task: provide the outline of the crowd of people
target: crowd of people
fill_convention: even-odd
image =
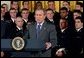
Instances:
[[[55,11],[55,2],[53,1],[48,1],[48,9],[43,9],[42,4],[40,1],[36,2],[34,10],[34,12],[30,12],[29,9],[29,1],[23,1],[22,6],[23,4],[23,7],[20,12],[19,9],[20,9],[19,6],[18,1],[11,1],[11,5],[10,5],[11,7],[9,11],[8,9],[8,5],[6,4],[2,4],[1,7],[1,39],[8,39],[8,38],[12,39],[16,37],[19,37],[29,39],[42,39],[45,43],[46,47],[45,51],[42,51],[37,53],[31,52],[33,53],[29,52],[22,52],[24,53],[19,52],[22,56],[20,56],[18,53],[18,56],[15,56],[14,57],[19,57],[19,56],[22,57],[82,57],[83,55],[83,43],[84,35],[83,37],[84,32],[83,25],[84,20],[83,17],[83,3],[79,2],[76,2],[76,5],[74,10],[72,12],[70,9],[70,2],[66,1],[63,1],[62,5],[64,5],[60,8],[59,12]],[[13,52],[11,53],[5,51],[1,51],[1,57],[9,57],[13,56]],[[39,26],[40,24],[40,29],[42,30],[39,30]],[[25,53],[25,56],[23,56],[24,55]]]

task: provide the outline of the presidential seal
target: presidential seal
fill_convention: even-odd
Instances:
[[[23,49],[25,44],[24,40],[20,37],[15,37],[12,41],[12,45],[13,49],[18,50],[22,50]]]

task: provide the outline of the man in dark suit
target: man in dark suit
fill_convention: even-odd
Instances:
[[[62,5],[64,6],[62,7],[66,7],[68,10],[68,16],[73,17],[73,13],[70,9],[70,2],[68,1],[63,1]]]
[[[23,8],[21,11],[21,15],[24,22],[23,27],[25,30],[28,23],[29,25],[31,21],[32,23],[32,19],[28,16],[30,16],[29,10],[27,8]]]
[[[1,38],[8,38],[9,36],[9,32],[10,34],[9,29],[10,28],[6,27],[10,25],[5,21],[4,16],[5,15],[4,11],[4,7],[1,7]]]
[[[61,57],[65,57],[67,55],[64,55],[68,53],[66,52],[70,50],[70,31],[71,31],[68,27],[68,23],[66,19],[60,19],[59,24],[60,29],[57,34],[58,40],[57,38],[58,44],[58,50],[56,52],[56,56]]]
[[[48,9],[52,9],[54,13],[54,17],[56,25],[57,25],[60,18],[60,14],[56,11],[55,10],[55,2],[53,1],[48,1]]]
[[[46,12],[46,20],[45,18],[46,21],[51,23],[55,25],[56,29],[57,32],[59,29],[58,25],[59,27],[58,23],[59,21],[54,17],[54,13],[52,9],[47,9]]]
[[[71,53],[72,57],[82,57],[80,55],[82,54],[83,50],[83,43],[84,35],[83,37],[84,32],[83,25],[83,21],[81,17],[76,17],[75,20],[75,29],[73,29],[72,38],[72,48]]]
[[[45,18],[46,21],[51,23],[55,23],[54,19],[55,21],[54,17],[54,13],[52,9],[47,9],[46,12],[46,20]]]
[[[31,21],[35,21],[34,14],[34,12],[29,12],[30,7],[29,6],[29,1],[23,1],[22,6],[24,7],[21,9],[27,9],[28,13],[29,13],[28,18],[29,19],[31,19]]]
[[[24,22],[22,18],[23,17],[17,17],[15,21],[16,26],[13,28],[13,32],[11,33],[13,38],[18,37],[23,37],[24,35],[25,29],[23,28],[23,24]]]
[[[10,29],[10,38],[14,38],[12,36],[13,28],[15,28],[16,24],[15,25],[16,15],[17,13],[15,8],[11,8],[9,12],[10,14],[10,16],[6,22],[9,24],[9,29],[10,27],[9,31]]]
[[[66,7],[62,7],[60,10],[60,18],[66,18],[68,22],[68,26],[71,28],[73,28],[73,21],[74,21],[72,16],[70,16],[67,8]]]
[[[10,38],[10,29],[7,27],[9,26],[8,23],[2,20],[1,21],[1,39],[6,39]],[[1,57],[9,57],[9,56],[8,52],[4,51],[1,51],[1,55],[2,53]]]
[[[56,30],[55,30],[55,26],[53,24],[48,23],[44,20],[45,19],[45,13],[44,10],[40,9],[35,11],[35,20],[37,21],[34,23],[33,24],[30,24],[27,26],[28,29],[27,29],[27,32],[24,37],[25,39],[40,39],[46,43],[44,43],[46,48],[45,48],[45,51],[42,52],[42,51],[38,53],[40,55],[40,57],[51,57],[51,48],[52,48],[56,46],[57,40],[56,39],[58,38],[56,37]],[[36,55],[33,56],[36,56],[37,55],[37,57],[39,57],[36,52]],[[33,42],[32,42],[33,43]],[[35,52],[34,52],[35,53]],[[33,55],[33,54],[32,55]],[[31,56],[32,57],[32,56]]]

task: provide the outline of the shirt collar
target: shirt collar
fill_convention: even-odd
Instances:
[[[77,29],[76,28],[77,32],[81,30],[80,29],[84,28],[82,27]]]
[[[61,32],[64,32],[65,29],[61,29]]]
[[[27,23],[28,21],[28,19],[22,19]]]
[[[13,18],[11,18],[14,23],[15,19]]]
[[[16,26],[19,30],[23,29],[21,28],[17,26]]]
[[[43,24],[44,22],[44,21],[40,23],[37,23],[37,29],[39,24],[42,26],[40,27],[41,29]]]
[[[40,23],[37,23],[38,26],[40,24],[42,26],[44,22],[44,21]]]

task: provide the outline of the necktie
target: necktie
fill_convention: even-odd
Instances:
[[[41,28],[40,30],[41,25],[39,24],[37,27],[37,39],[39,39],[40,32]]]

